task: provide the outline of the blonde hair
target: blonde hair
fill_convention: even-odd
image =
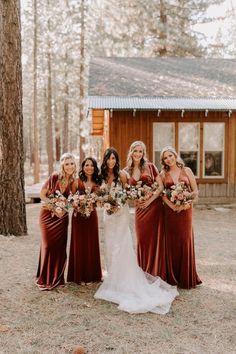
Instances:
[[[66,160],[70,159],[74,160],[75,166],[75,170],[72,176],[71,177],[73,180],[76,176],[76,172],[77,172],[75,156],[71,153],[67,152],[65,154],[64,152],[60,158],[60,167],[59,178],[61,179],[65,178],[65,175],[64,164]]]
[[[185,164],[184,163],[184,162],[173,147],[171,146],[167,146],[163,148],[160,155],[160,162],[162,166],[162,169],[166,171],[169,171],[169,166],[166,165],[164,161],[164,153],[168,151],[172,153],[176,158],[176,164],[179,168],[183,168]]]
[[[128,174],[132,174],[133,166],[133,162],[132,155],[134,151],[137,146],[141,146],[143,150],[143,156],[140,162],[140,168],[142,172],[144,170],[148,160],[147,157],[146,149],[146,145],[141,141],[134,141],[130,146],[127,157],[127,166],[126,170],[130,173]]]

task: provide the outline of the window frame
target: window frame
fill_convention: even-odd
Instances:
[[[174,143],[173,145],[178,153],[180,153],[179,134],[179,123],[199,123],[199,144],[198,155],[199,153],[198,169],[199,175],[195,177],[198,183],[202,184],[223,183],[227,183],[228,171],[226,162],[228,154],[228,145],[229,143],[227,139],[228,133],[228,127],[229,125],[228,120],[228,116],[222,112],[222,116],[218,118],[212,119],[207,119],[204,116],[204,112],[191,112],[194,118],[190,119],[180,117],[174,118],[172,117],[168,119],[163,120],[157,119],[159,121],[153,120],[152,125],[152,135],[153,143],[152,141],[153,153],[153,161],[155,161],[155,148],[154,125],[156,123],[174,123]],[[224,127],[223,156],[223,162],[222,160],[223,168],[223,176],[204,176],[204,123],[223,123]]]

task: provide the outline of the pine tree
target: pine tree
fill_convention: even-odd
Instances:
[[[0,234],[7,235],[23,235],[27,233],[25,204],[24,185],[24,177],[23,160],[24,156],[23,149],[23,126],[22,103],[22,85],[21,62],[21,37],[20,14],[20,4],[19,0],[10,0],[8,1],[0,0],[0,47],[2,51],[0,55],[0,169],[1,173],[0,178]]]

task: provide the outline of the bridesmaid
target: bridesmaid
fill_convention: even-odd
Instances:
[[[173,285],[177,285],[181,288],[190,289],[201,283],[201,281],[196,271],[194,247],[194,239],[192,223],[192,204],[186,204],[177,206],[173,203],[165,196],[162,197],[165,204],[164,209],[165,222],[166,240],[167,270],[167,282]],[[163,169],[160,174],[165,188],[169,189],[171,186],[183,181],[188,188],[192,198],[197,197],[198,191],[195,178],[191,169],[187,167],[184,167],[184,163],[178,155],[174,148],[167,146],[162,150],[160,158]]]
[[[163,184],[155,165],[148,161],[146,155],[146,145],[141,141],[136,141],[131,144],[128,154],[127,161],[127,166],[124,170],[128,173],[129,185],[136,185],[139,180],[150,186],[155,182],[158,182],[159,187],[153,196],[147,200],[142,202],[137,202],[135,213],[135,221],[137,241],[137,256],[139,266],[146,272],[154,276],[159,276],[164,280],[166,280],[166,263],[164,241],[163,208],[161,197],[159,197],[163,190]]]
[[[42,207],[40,214],[40,225],[42,237],[36,283],[40,290],[51,290],[59,285],[64,285],[64,274],[67,256],[66,254],[68,223],[69,220],[67,212],[61,211],[54,211],[52,216],[52,212]],[[76,170],[76,165],[74,156],[70,153],[66,153],[61,156],[60,161],[61,170],[60,173],[53,173],[48,179],[43,186],[40,195],[41,200],[47,203],[49,200],[48,196],[54,193],[58,190],[67,198],[71,190],[72,182],[73,182]]]
[[[99,244],[99,239],[98,218],[96,209],[92,211],[89,217],[85,217],[78,213],[72,215],[72,222],[71,239],[69,260],[67,281],[77,283],[77,284],[101,281],[102,275],[101,268]],[[72,192],[74,193],[78,191],[83,193],[86,188],[90,188],[93,193],[99,186],[99,171],[96,160],[91,157],[87,157],[82,163],[81,170],[79,173],[79,178],[75,180],[72,186]]]

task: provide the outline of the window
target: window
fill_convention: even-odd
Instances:
[[[224,123],[204,123],[204,132],[203,155],[204,155],[203,162],[203,176],[207,178],[222,178],[224,175],[224,139],[225,131]]]
[[[225,122],[194,122],[163,122],[153,123],[153,160],[158,169],[161,170],[160,159],[160,153],[163,148],[168,145],[175,147],[184,161],[186,166],[190,167],[194,174],[197,178],[212,179],[221,179],[225,177],[224,165],[225,161]]]
[[[166,145],[175,146],[174,135],[174,123],[153,123],[153,151],[154,157],[153,155],[153,160],[159,171],[160,169],[161,171],[160,156],[161,151]]]
[[[184,160],[186,166],[190,167],[193,172],[195,176],[199,176],[199,156],[200,138],[199,131],[200,131],[199,127],[199,123],[179,123],[179,149],[181,158]]]

